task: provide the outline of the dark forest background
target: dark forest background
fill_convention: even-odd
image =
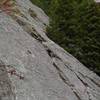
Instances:
[[[32,2],[42,8],[47,14],[50,18],[50,25],[51,26],[47,27],[47,34],[50,38],[61,46],[66,50],[76,57],[77,59],[90,69],[97,73],[99,76],[100,74],[100,5],[94,2],[94,0],[31,0]]]

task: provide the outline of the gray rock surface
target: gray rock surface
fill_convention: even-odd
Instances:
[[[46,33],[46,26],[49,25],[49,19],[48,17],[41,9],[34,5],[28,0],[17,0],[14,4],[9,10],[5,8],[0,10],[0,100],[100,100],[100,77],[99,77],[94,73],[88,69],[83,65],[76,59],[71,55],[56,44],[47,37],[45,33]]]
[[[95,0],[95,2],[100,3],[100,0]]]

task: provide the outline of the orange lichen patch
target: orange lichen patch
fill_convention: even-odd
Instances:
[[[14,0],[0,0],[0,9],[8,14],[13,10],[14,4]]]
[[[8,14],[13,16],[15,14],[19,14],[20,15],[21,14],[18,8],[17,8],[15,0],[0,0],[0,9]]]
[[[1,10],[9,15],[15,19],[16,19],[16,15],[23,16],[23,15],[18,8],[16,4],[15,0],[0,0],[0,8]]]

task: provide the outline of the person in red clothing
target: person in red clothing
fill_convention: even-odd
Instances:
[[[11,69],[13,70],[9,70],[8,73],[12,74],[10,75],[14,75],[18,77],[20,77],[18,78],[23,80],[25,78],[23,76],[17,73],[15,69]]]

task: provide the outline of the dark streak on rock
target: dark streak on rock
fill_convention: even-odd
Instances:
[[[81,98],[76,91],[73,90],[74,86],[74,85],[70,83],[70,82],[60,69],[54,62],[53,64],[54,66],[58,71],[59,76],[66,85],[68,85],[75,95],[78,99],[79,100],[83,100]]]
[[[19,25],[24,26],[26,25],[26,23],[17,18],[16,21]]]
[[[82,75],[84,79],[87,78],[90,80],[99,87],[100,87],[100,83],[98,83],[91,78],[87,76],[85,76],[81,73],[80,72],[78,73]]]
[[[100,87],[100,83],[98,83],[91,78],[90,77],[86,77],[90,80],[99,87]]]
[[[78,99],[78,100],[82,100],[80,96],[74,91],[72,92],[75,94]]]
[[[57,69],[59,76],[65,84],[66,84],[71,87],[74,87],[74,85],[70,83],[69,79],[65,76],[58,66],[54,63],[53,62],[53,66]]]
[[[40,42],[40,43],[45,42],[47,41],[38,34],[33,33],[35,32],[30,32],[30,35]]]
[[[87,87],[89,85],[85,82],[76,74],[77,77],[84,85],[85,86]]]
[[[29,50],[26,51],[30,54],[31,54],[33,53]]]
[[[56,58],[60,60],[62,59],[56,55],[53,51],[48,48],[46,48],[46,50],[48,54],[51,58]]]

